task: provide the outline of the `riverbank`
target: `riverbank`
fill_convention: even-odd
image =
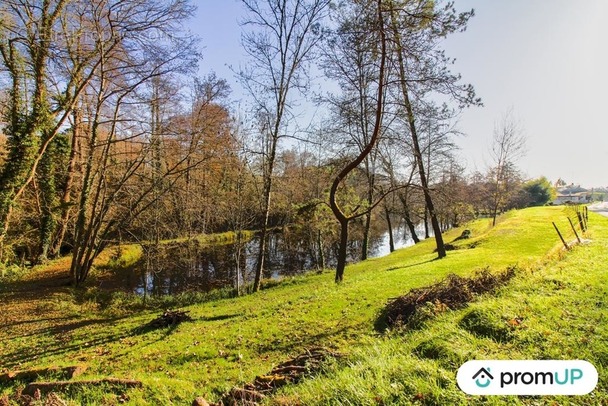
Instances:
[[[472,234],[470,239],[455,241],[464,228],[449,231],[444,238],[455,247],[444,260],[436,261],[432,240],[384,256],[347,267],[344,284],[334,285],[332,272],[288,279],[255,295],[211,301],[184,307],[194,320],[173,328],[151,331],[138,329],[158,315],[158,311],[132,309],[118,301],[101,311],[95,301],[78,301],[70,288],[56,284],[52,268],[39,270],[26,279],[4,287],[0,300],[0,339],[1,369],[24,369],[49,366],[88,365],[82,380],[109,376],[142,380],[144,388],[125,391],[93,389],[76,390],[66,395],[76,404],[117,404],[122,400],[129,404],[190,404],[197,395],[216,401],[222,393],[271,370],[274,366],[312,346],[326,346],[345,355],[337,362],[328,364],[322,374],[285,389],[271,402],[311,404],[410,404],[466,404],[467,398],[457,389],[454,377],[460,362],[470,358],[515,358],[544,357],[589,359],[600,371],[600,386],[593,397],[579,398],[584,405],[607,399],[603,366],[608,360],[608,334],[602,321],[607,283],[602,266],[608,259],[608,220],[590,212],[589,245],[577,247],[565,255],[551,224],[552,220],[565,230],[568,223],[564,207],[545,207],[506,213],[493,229],[486,218],[467,225]],[[516,263],[521,271],[509,285],[495,294],[481,297],[464,310],[443,312],[416,331],[379,333],[373,329],[376,317],[388,299],[407,293],[411,288],[429,285],[451,273],[468,275],[485,266],[496,271]],[[479,333],[484,325],[505,329],[514,318],[522,318],[521,324],[507,331],[508,340],[497,340]],[[471,311],[477,311],[480,322],[467,327],[460,322]],[[18,383],[2,388],[1,394],[12,394]],[[500,404],[501,399],[487,399],[489,403]]]

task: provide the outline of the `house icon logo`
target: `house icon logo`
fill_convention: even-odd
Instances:
[[[475,384],[479,387],[481,388],[485,388],[489,386],[491,382],[494,378],[491,374],[490,372],[490,368],[482,368],[471,378],[475,380]]]

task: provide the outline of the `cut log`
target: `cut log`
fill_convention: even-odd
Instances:
[[[130,388],[141,388],[143,385],[141,381],[127,379],[109,378],[102,378],[104,379],[79,381],[66,381],[44,382],[36,382],[28,384],[23,391],[23,394],[33,396],[37,390],[41,393],[45,393],[53,391],[60,391],[71,387],[94,386],[106,385],[115,386],[122,386]]]

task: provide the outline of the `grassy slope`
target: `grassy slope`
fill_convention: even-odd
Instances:
[[[481,297],[465,309],[440,315],[419,330],[392,333],[380,338],[369,338],[363,345],[352,351],[348,361],[330,366],[324,374],[286,390],[276,400],[289,404],[295,399],[305,405],[324,404],[417,404],[440,405],[472,404],[591,405],[608,405],[608,327],[607,323],[608,275],[604,264],[608,261],[608,219],[591,213],[591,228],[587,237],[593,239],[589,245],[578,246],[570,253],[555,252],[542,263],[525,269],[511,283],[496,294]],[[597,389],[590,395],[579,397],[470,397],[461,392],[455,384],[455,375],[459,366],[470,359],[583,359],[595,364],[600,377]],[[524,321],[518,326],[510,326],[507,322],[517,317]],[[527,229],[524,234],[531,235]]]
[[[602,307],[589,308],[589,320],[581,320],[576,310],[549,306],[551,302],[585,300],[595,304],[604,293],[602,284],[570,269],[580,261],[588,261],[587,267],[601,276],[599,265],[608,242],[602,236],[608,229],[608,220],[594,215],[592,219],[594,244],[576,249],[567,259],[518,278],[514,288],[505,289],[500,297],[482,301],[462,311],[444,314],[423,331],[379,337],[372,327],[377,313],[387,299],[404,293],[411,288],[430,284],[451,272],[465,275],[485,265],[497,269],[516,263],[538,268],[548,252],[555,251],[557,238],[550,222],[556,220],[564,231],[567,221],[562,208],[539,208],[506,214],[493,230],[485,219],[472,224],[473,238],[459,244],[479,243],[475,248],[452,251],[445,260],[434,261],[433,242],[427,241],[384,257],[347,267],[345,283],[336,286],[330,273],[295,279],[252,296],[214,301],[188,307],[196,322],[182,324],[174,330],[138,333],[135,329],[150,320],[156,313],[114,314],[92,310],[90,306],[70,303],[68,290],[54,289],[52,295],[30,300],[27,305],[18,302],[24,295],[3,295],[0,313],[7,328],[0,332],[1,367],[26,367],[83,363],[90,365],[86,377],[109,376],[138,378],[145,382],[146,390],[129,392],[131,404],[189,404],[196,394],[214,400],[223,390],[267,372],[277,363],[311,345],[330,345],[347,354],[347,360],[330,368],[328,375],[309,380],[288,390],[278,399],[290,403],[299,398],[303,404],[343,404],[408,403],[417,396],[425,403],[447,404],[466,400],[453,384],[456,367],[468,358],[560,358],[576,357],[599,361],[595,353],[581,353],[581,339],[594,340],[588,328],[594,327],[594,334],[606,333],[599,320]],[[525,328],[507,332],[510,339],[501,343],[475,335],[457,326],[465,313],[478,308],[500,327],[510,317],[523,316]],[[73,395],[76,401],[113,404],[117,395],[92,391]],[[454,230],[446,235],[447,242],[453,240],[463,230]],[[19,315],[6,316],[23,305]],[[586,299],[573,297],[579,290]]]

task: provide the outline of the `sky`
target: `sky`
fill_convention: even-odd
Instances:
[[[460,11],[475,9],[475,14],[464,33],[454,34],[442,43],[447,55],[456,59],[453,71],[461,74],[464,82],[473,84],[485,106],[466,109],[459,118],[457,128],[465,135],[457,138],[456,143],[460,148],[458,155],[469,172],[486,170],[491,163],[490,152],[495,125],[510,108],[519,122],[526,139],[527,152],[516,164],[530,178],[545,176],[554,183],[558,179],[588,187],[608,187],[608,130],[606,124],[608,100],[608,26],[604,20],[608,14],[608,0],[455,0],[455,7]],[[237,102],[243,94],[230,68],[246,64],[246,58],[240,44],[241,29],[238,23],[244,14],[239,0],[197,0],[198,10],[191,20],[190,30],[201,37],[203,60],[200,65],[200,75],[213,71],[230,82]]]

